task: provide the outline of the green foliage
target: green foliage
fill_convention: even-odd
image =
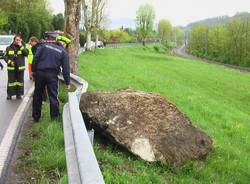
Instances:
[[[168,42],[164,44],[165,47],[170,50],[171,49],[172,49],[177,47],[177,43],[173,41],[172,42]]]
[[[112,30],[108,32],[106,32],[105,36],[105,40],[109,41],[107,42],[116,43],[123,43],[136,42],[135,37],[130,36],[126,31],[119,29],[115,29],[117,30]]]
[[[80,46],[83,47],[86,41],[86,36],[85,32],[80,32],[79,39]]]
[[[8,18],[8,22],[3,28],[4,31],[7,32],[11,31],[13,33],[17,33],[21,32],[24,40],[27,41],[30,36],[35,36],[39,38],[41,37],[43,32],[52,28],[52,17],[51,12],[48,8],[47,5],[46,0],[21,0],[23,1],[15,0],[10,0],[6,1],[0,0],[1,7],[3,11],[4,11]]]
[[[194,27],[191,32],[189,36],[189,51],[193,54],[199,56],[207,55],[207,48],[208,40],[207,42],[208,36],[208,27],[206,26],[201,25]]]
[[[181,29],[177,27],[176,27],[174,28],[173,29],[173,34],[174,40],[173,40],[176,44],[176,46],[180,46],[183,45],[184,39],[184,31]]]
[[[100,38],[105,41],[108,41],[110,37],[110,31],[106,29],[102,29],[100,32]]]
[[[136,36],[136,35],[135,31],[128,29],[123,30],[121,29],[109,30],[103,29],[99,31],[99,40],[101,40],[105,42],[114,43],[132,43],[137,41]],[[85,32],[81,32],[80,35],[80,43],[82,47],[85,44],[86,40],[86,36]],[[95,39],[95,35],[93,38]]]
[[[225,24],[221,24],[215,25],[210,27],[201,25],[194,27],[190,33],[189,38],[189,50],[191,53],[200,57],[204,57],[210,59],[226,63],[243,66],[250,66],[250,17],[242,17],[237,19],[232,19]]]
[[[210,18],[199,21],[194,22],[187,25],[186,29],[189,30],[193,29],[191,28],[199,25],[213,26],[216,25],[220,24],[218,25],[224,24],[231,20],[238,20],[243,18],[250,17],[250,13],[246,12],[237,12],[234,16],[230,17],[231,16],[222,16]]]
[[[0,29],[7,24],[8,18],[5,12],[0,8]]]
[[[165,45],[161,44],[158,44],[154,45],[149,45],[145,47],[149,49],[148,50],[154,51],[158,53],[166,54],[169,50],[169,48]]]
[[[184,31],[181,29],[177,27],[172,27],[171,22],[165,19],[163,19],[159,21],[158,25],[157,36],[159,39],[161,43],[166,45],[166,47],[170,48],[174,48],[183,44],[184,40]]]
[[[151,5],[147,4],[144,4],[140,6],[136,13],[136,28],[138,33],[140,37],[143,42],[144,45],[146,40],[152,33],[153,31],[153,26],[155,17],[155,13],[154,9]]]
[[[80,56],[79,69],[79,75],[88,81],[90,91],[102,90],[107,91],[115,91],[118,89],[129,87],[140,90],[159,93],[174,104],[191,119],[194,125],[204,130],[213,140],[213,150],[207,157],[201,160],[188,162],[172,171],[167,165],[155,164],[150,164],[143,161],[114,146],[109,146],[105,149],[101,146],[95,146],[95,151],[107,184],[112,183],[118,183],[122,184],[129,183],[152,183],[156,184],[167,183],[175,184],[198,183],[248,183],[250,176],[249,170],[250,166],[249,149],[250,151],[250,139],[249,135],[250,127],[250,92],[250,75],[220,66],[174,57],[172,57],[155,52],[153,47],[133,47],[129,48],[97,50],[91,53],[85,53]]]
[[[161,43],[170,41],[172,37],[172,29],[173,29],[171,24],[170,21],[166,20],[167,19],[163,19],[159,21],[158,26],[158,36],[161,42]]]
[[[64,29],[64,17],[62,13],[60,13],[56,15],[53,15],[52,24],[55,30],[59,30],[63,31]]]
[[[131,28],[126,28],[123,30],[129,34],[129,36],[134,37],[138,36],[137,35],[136,30],[135,30]]]

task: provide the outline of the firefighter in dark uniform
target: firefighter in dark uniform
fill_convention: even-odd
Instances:
[[[10,100],[15,94],[17,99],[21,99],[23,94],[24,94],[24,80],[25,60],[25,56],[29,55],[28,54],[28,51],[25,46],[25,43],[23,43],[20,35],[16,35],[14,38],[13,42],[10,46],[6,48],[6,50],[4,58],[7,64],[8,75],[7,94],[7,100]]]
[[[35,122],[38,122],[41,116],[41,113],[43,94],[46,86],[48,94],[50,103],[50,116],[52,120],[57,119],[60,115],[59,111],[58,88],[58,75],[61,71],[61,67],[67,90],[70,89],[70,71],[69,58],[68,54],[65,49],[71,41],[70,39],[64,36],[57,36],[57,42],[53,44],[46,43],[39,46],[34,57],[32,67],[33,76],[35,80],[35,89],[33,97],[33,103],[32,116]]]

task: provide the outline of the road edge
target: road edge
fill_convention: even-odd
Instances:
[[[22,127],[28,116],[26,116],[27,112],[29,111],[31,107],[32,97],[34,89],[34,86],[32,86],[25,95],[22,100],[22,101],[13,117],[7,130],[4,136],[0,145],[0,183],[5,183],[5,181],[10,164],[12,156],[13,156],[14,152]]]

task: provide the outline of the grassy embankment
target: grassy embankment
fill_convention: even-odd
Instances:
[[[80,58],[79,70],[80,76],[89,81],[89,91],[101,90],[110,91],[128,87],[140,90],[159,93],[176,105],[179,109],[190,117],[194,125],[203,129],[214,140],[213,151],[203,160],[195,161],[191,161],[173,171],[167,165],[155,164],[149,164],[121,150],[110,143],[105,149],[97,143],[94,147],[105,178],[106,183],[110,184],[127,183],[131,184],[164,183],[241,183],[249,183],[250,179],[250,156],[249,158],[250,147],[250,74],[237,71],[220,66],[169,56],[155,52],[152,46],[146,48],[140,47],[136,47],[116,49],[104,49],[82,54]]]
[[[62,117],[57,121],[50,121],[48,98],[43,107],[41,120],[37,123],[34,124],[32,120],[27,124],[22,137],[21,141],[18,146],[19,148],[19,158],[15,169],[17,173],[21,178],[22,182],[26,183],[45,184],[67,184],[66,161],[64,149],[64,137],[62,123]],[[62,112],[62,107],[67,101],[67,91],[62,84],[60,87],[59,92],[60,108],[60,112]],[[76,88],[72,87],[72,91]]]

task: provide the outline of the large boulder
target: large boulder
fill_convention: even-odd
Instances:
[[[199,159],[205,156],[212,148],[212,141],[210,137],[200,129],[193,126],[189,118],[178,110],[174,105],[158,94],[148,93],[129,89],[116,92],[98,92],[86,93],[81,96],[80,109],[86,122],[91,122],[106,136],[120,145],[128,149],[129,151],[147,161],[151,162],[158,161],[171,164],[174,167],[179,165],[188,160]]]

